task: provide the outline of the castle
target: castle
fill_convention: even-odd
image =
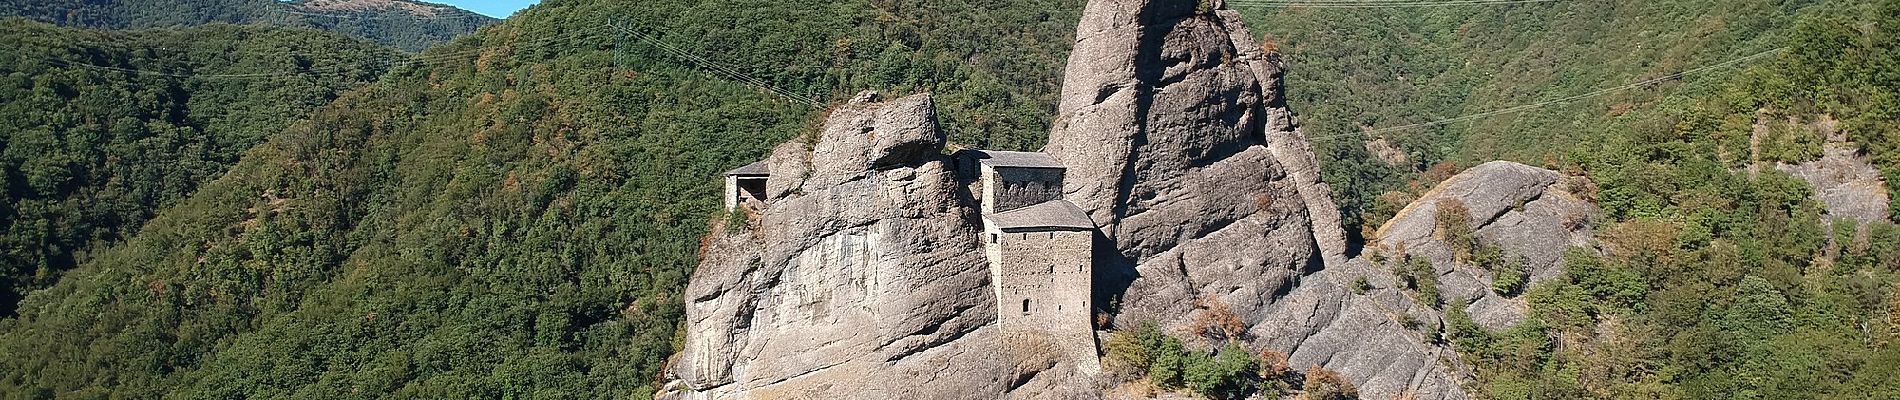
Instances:
[[[961,150],[954,155],[958,180],[966,185],[979,204],[984,224],[982,238],[988,263],[992,293],[996,303],[997,325],[1007,340],[1046,338],[1059,356],[1091,371],[1099,368],[1094,328],[1092,245],[1096,226],[1085,211],[1063,198],[1064,177],[1067,167],[1046,153],[1005,151]],[[729,171],[725,178],[724,202],[728,212],[742,206],[761,207],[769,200],[765,188],[771,174],[762,161]]]

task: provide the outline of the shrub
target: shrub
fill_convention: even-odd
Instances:
[[[1134,332],[1122,331],[1113,331],[1108,334],[1103,346],[1105,351],[1103,363],[1106,370],[1116,375],[1125,377],[1138,375],[1144,373],[1152,363],[1152,359],[1138,337]]]
[[[728,211],[725,216],[724,232],[729,235],[733,235],[744,231],[748,226],[749,222],[749,218],[744,207],[737,207]]]
[[[1463,262],[1471,260],[1473,251],[1476,246],[1476,236],[1471,226],[1469,210],[1466,204],[1456,199],[1444,199],[1436,202],[1437,208],[1434,233],[1435,238],[1444,242],[1451,248],[1457,260]]]
[[[1492,289],[1496,294],[1507,296],[1515,294],[1521,291],[1527,279],[1527,268],[1522,258],[1517,258],[1493,270],[1495,276]]]
[[[1289,389],[1286,379],[1291,371],[1289,359],[1286,354],[1271,350],[1264,350],[1258,356],[1259,360],[1257,364],[1259,377],[1263,380],[1258,387],[1261,392],[1261,398],[1278,398]]]
[[[1184,375],[1188,362],[1189,355],[1183,343],[1178,339],[1171,337],[1164,337],[1156,348],[1151,349],[1152,362],[1148,371],[1149,378],[1156,386],[1166,389],[1173,389],[1182,387],[1184,383]]]
[[[1196,306],[1204,311],[1192,322],[1192,328],[1194,333],[1213,340],[1224,340],[1228,341],[1240,339],[1247,327],[1238,314],[1234,313],[1224,302],[1212,296],[1208,296],[1197,301]]]
[[[1304,386],[1306,400],[1346,400],[1357,399],[1359,395],[1355,385],[1336,372],[1315,365],[1307,371]]]
[[[1421,302],[1431,307],[1437,307],[1441,301],[1439,289],[1437,283],[1437,273],[1429,261],[1423,258],[1411,258],[1405,265],[1405,274],[1409,283],[1417,292]]]
[[[1185,376],[1187,386],[1197,393],[1213,398],[1228,399],[1239,398],[1252,391],[1254,386],[1253,375],[1258,368],[1254,357],[1237,343],[1230,343],[1213,356],[1196,352],[1190,357]]]

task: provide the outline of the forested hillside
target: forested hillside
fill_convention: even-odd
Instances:
[[[758,2],[711,5],[670,1],[630,4],[557,0],[423,56],[441,63],[400,67],[375,84],[351,93],[244,155],[231,171],[162,213],[122,245],[98,252],[52,287],[28,296],[17,317],[0,323],[0,392],[9,397],[221,397],[638,398],[649,393],[662,363],[673,351],[683,288],[708,219],[718,207],[717,173],[758,159],[769,146],[807,131],[821,110],[718,77],[723,75],[607,25],[623,26],[798,93],[829,99],[871,87],[895,92],[934,91],[955,138],[964,143],[1023,148],[1038,146],[1079,2],[972,3]]]
[[[1371,231],[1385,218],[1460,167],[1501,158],[1559,169],[1592,182],[1583,190],[1611,217],[1600,226],[1598,247],[1571,252],[1565,277],[1527,290],[1533,318],[1505,332],[1487,332],[1454,310],[1443,334],[1480,373],[1470,390],[1484,398],[1895,398],[1900,391],[1890,378],[1900,366],[1900,313],[1900,231],[1888,219],[1865,223],[1828,217],[1807,183],[1775,169],[1775,162],[1798,163],[1819,159],[1827,133],[1837,131],[1885,174],[1889,199],[1900,176],[1900,50],[1900,1],[1774,1],[1559,2],[1513,6],[1399,10],[1278,9],[1259,14],[1294,64],[1288,88],[1323,153],[1328,181],[1341,190],[1342,205]],[[1447,119],[1451,123],[1396,129]]]
[[[16,18],[0,21],[0,70],[0,172],[5,173],[6,195],[0,201],[0,315],[11,316],[22,293],[51,284],[63,272],[89,259],[92,250],[109,246],[131,233],[164,207],[192,193],[199,184],[219,176],[246,151],[349,90],[375,80],[398,52],[340,35],[304,30],[218,25],[184,29],[114,33],[60,28]]]
[[[1551,166],[1573,148],[1627,132],[1630,127],[1612,127],[1627,111],[1651,107],[1663,96],[1738,72],[1737,68],[1723,68],[1587,98],[1438,125],[1416,125],[1580,95],[1720,63],[1789,45],[1787,39],[1799,16],[1821,9],[1838,9],[1865,1],[1773,0],[1676,0],[1591,2],[1564,1],[1493,5],[1355,9],[1239,6],[1255,17],[1257,29],[1276,42],[1292,64],[1287,87],[1320,151],[1328,182],[1343,189],[1339,194],[1349,225],[1366,219],[1365,230],[1372,229],[1409,201],[1408,197],[1377,199],[1384,192],[1406,189],[1406,183],[1440,162],[1466,166],[1500,158]],[[1369,141],[1385,153],[1370,151],[1365,144]]]
[[[410,51],[416,51],[471,32],[497,20],[486,16],[444,5],[405,0],[139,0],[12,0],[0,3],[0,16],[19,16],[63,26],[109,29],[170,28],[219,23],[250,24],[321,29],[363,38]]]

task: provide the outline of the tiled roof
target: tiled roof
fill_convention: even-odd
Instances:
[[[1096,228],[1094,223],[1082,209],[1066,200],[1051,201],[986,216],[992,225],[1001,230],[1040,228],[1049,228],[1069,230],[1087,230]]]
[[[728,171],[725,175],[732,176],[736,175],[741,176],[769,176],[769,169],[764,161],[759,161]]]
[[[1033,152],[1000,151],[990,150],[975,150],[982,155],[981,163],[995,167],[1042,168],[1067,168],[1065,166],[1046,153]]]

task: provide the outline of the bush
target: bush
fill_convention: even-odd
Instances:
[[[1105,353],[1103,360],[1103,366],[1109,372],[1118,376],[1134,376],[1143,373],[1152,362],[1146,350],[1137,339],[1135,334],[1127,331],[1115,331],[1108,333],[1103,345]]]
[[[1469,208],[1462,201],[1454,199],[1444,199],[1436,202],[1437,208],[1435,219],[1434,237],[1446,243],[1452,250],[1457,260],[1461,262],[1470,261],[1476,246],[1476,236],[1471,225]]]
[[[1314,366],[1307,371],[1303,389],[1305,390],[1304,399],[1309,400],[1343,400],[1358,399],[1359,394],[1355,386],[1348,380],[1334,371],[1322,368],[1318,366]]]
[[[1181,340],[1171,337],[1164,337],[1156,347],[1150,349],[1150,353],[1153,358],[1148,373],[1151,382],[1157,386],[1166,389],[1173,389],[1182,387],[1184,383],[1184,375],[1190,356]]]
[[[1255,383],[1253,378],[1258,368],[1255,357],[1236,343],[1230,343],[1213,356],[1200,353],[1195,353],[1186,369],[1186,382],[1188,387],[1197,393],[1213,398],[1227,399],[1240,398],[1253,390]]]
[[[1195,305],[1203,311],[1193,320],[1192,327],[1194,333],[1209,339],[1229,341],[1240,339],[1246,330],[1246,326],[1239,315],[1235,313],[1222,301],[1215,297],[1210,296],[1202,298]]]
[[[1515,294],[1521,291],[1527,279],[1528,270],[1522,258],[1518,258],[1504,264],[1494,270],[1495,276],[1492,289],[1496,294],[1507,296]]]
[[[1420,301],[1431,307],[1436,307],[1441,303],[1440,293],[1437,283],[1437,273],[1429,261],[1422,258],[1412,258],[1407,265],[1414,286],[1418,293]]]
[[[1291,371],[1290,362],[1286,354],[1271,350],[1261,351],[1258,356],[1259,360],[1257,364],[1259,377],[1263,380],[1259,386],[1262,398],[1277,398],[1289,389],[1286,379]]]

